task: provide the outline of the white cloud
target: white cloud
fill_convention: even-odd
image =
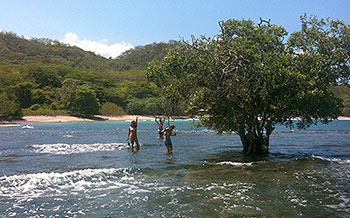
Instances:
[[[110,45],[107,44],[108,40],[104,39],[100,41],[93,41],[86,39],[79,39],[78,35],[74,33],[70,32],[65,34],[65,37],[61,42],[68,44],[72,46],[76,46],[84,50],[93,52],[107,58],[111,57],[114,58],[118,56],[123,52],[132,48],[135,48],[129,43],[125,42],[117,43]]]

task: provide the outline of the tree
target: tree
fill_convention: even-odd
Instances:
[[[114,103],[110,102],[105,102],[101,107],[100,112],[102,115],[111,116],[118,116],[125,115],[123,108]]]
[[[63,81],[63,85],[59,90],[57,94],[59,99],[63,106],[63,109],[70,110],[72,109],[72,106],[74,102],[76,90],[81,84],[81,83],[79,80],[71,79],[70,78]]]
[[[144,112],[145,106],[145,101],[141,99],[133,98],[131,99],[129,99],[127,104],[126,107],[126,112],[129,114],[139,115],[143,115],[146,113]]]
[[[39,65],[31,65],[27,67],[28,69],[28,77],[33,80],[37,85],[38,83],[38,88],[43,88],[47,86],[54,87],[61,87],[61,83],[59,77],[55,71],[56,71],[56,69],[48,67],[44,67]]]
[[[75,96],[74,101],[72,107],[72,112],[79,115],[85,116],[89,116],[93,115],[98,114],[100,108],[100,104],[96,98],[96,93],[91,89],[87,86],[83,85],[78,87],[75,93]]]
[[[278,122],[291,128],[295,123],[293,119],[298,118],[296,125],[299,128],[305,128],[320,121],[326,123],[340,115],[341,101],[335,97],[330,89],[330,85],[343,81],[349,81],[349,44],[343,43],[343,36],[349,43],[349,26],[339,21],[319,22],[302,16],[303,27],[302,32],[293,33],[289,41],[285,40],[288,32],[283,28],[262,20],[258,25],[250,20],[236,20],[232,19],[219,22],[220,28],[220,33],[211,39],[203,36],[198,39],[192,36],[192,42],[186,42],[172,51],[160,62],[156,61],[149,66],[147,78],[163,88],[164,93],[173,103],[180,100],[186,104],[188,115],[197,116],[201,119],[200,125],[216,129],[219,133],[228,132],[233,132],[239,135],[243,146],[243,152],[249,154],[264,154],[269,152],[269,138]],[[330,28],[330,34],[323,34],[324,28]],[[338,49],[345,54],[339,54]],[[337,63],[342,66],[336,68]],[[330,47],[323,48],[324,44]]]
[[[0,118],[3,117],[9,117],[20,116],[21,114],[21,109],[19,103],[12,99],[11,100],[11,95],[8,94],[10,93],[2,92],[0,90]],[[15,98],[13,95],[12,98]]]
[[[26,108],[32,105],[32,92],[33,84],[29,82],[22,82],[24,83],[19,83],[14,86],[13,89],[15,94],[17,98],[20,103],[20,107],[22,108]]]

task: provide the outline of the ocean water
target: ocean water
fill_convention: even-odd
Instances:
[[[266,157],[255,157],[241,155],[241,144],[238,135],[218,135],[214,131],[202,128],[190,128],[190,121],[175,121],[177,136],[172,138],[174,150],[173,154],[167,154],[163,141],[159,139],[155,122],[149,121],[139,121],[138,137],[142,147],[138,150],[132,150],[125,144],[129,122],[60,123],[56,124],[31,124],[34,128],[22,129],[23,125],[0,127],[0,217],[350,217],[350,121],[335,121],[327,125],[318,125],[306,130],[292,130],[279,126],[271,137],[270,154]]]

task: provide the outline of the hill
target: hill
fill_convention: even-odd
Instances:
[[[56,40],[46,39],[26,39],[13,33],[5,32],[0,32],[0,117],[39,114],[66,114],[87,115],[96,114],[100,112],[112,115],[127,113],[134,114],[152,114],[161,113],[162,108],[157,100],[159,96],[159,89],[153,84],[146,81],[146,68],[149,61],[163,58],[169,49],[175,47],[178,42],[172,41],[165,43],[154,43],[144,46],[140,46],[125,52],[119,57],[115,59],[108,59],[77,47],[64,44]]]

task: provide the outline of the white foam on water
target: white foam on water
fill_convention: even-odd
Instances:
[[[20,126],[20,124],[1,124],[0,127],[15,127]]]
[[[178,132],[187,133],[205,133],[216,134],[217,132],[217,131],[209,129],[204,129],[200,130],[182,130]]]
[[[56,197],[60,196],[77,195],[81,193],[110,190],[113,189],[120,189],[130,194],[149,191],[139,187],[142,186],[142,180],[135,178],[137,173],[133,173],[128,169],[116,169],[87,169],[61,173],[57,172],[51,172],[47,173],[45,172],[32,174],[5,176],[0,177],[0,197],[6,197],[20,199],[24,199],[27,201],[34,198],[45,196]],[[125,179],[124,177],[128,177],[130,179]]]
[[[56,144],[35,144],[30,147],[34,148],[36,153],[57,154],[67,154],[82,153],[86,153],[100,151],[111,151],[117,149],[121,149],[129,146],[127,144],[119,143],[105,143],[83,144],[70,144],[58,143]]]
[[[34,126],[26,125],[21,127],[23,128],[21,129],[34,129],[35,127]]]
[[[350,163],[350,159],[344,159],[330,158],[326,158],[321,156],[311,155],[312,158],[318,159],[331,162],[336,162],[342,164],[348,164]]]
[[[343,194],[340,194],[338,197],[338,199],[342,201],[338,204],[330,205],[326,205],[326,207],[334,209],[340,211],[344,211],[349,214],[350,212],[350,199]]]
[[[215,163],[218,165],[223,165],[238,166],[250,166],[254,163],[247,163],[239,162],[223,161],[224,162]]]

